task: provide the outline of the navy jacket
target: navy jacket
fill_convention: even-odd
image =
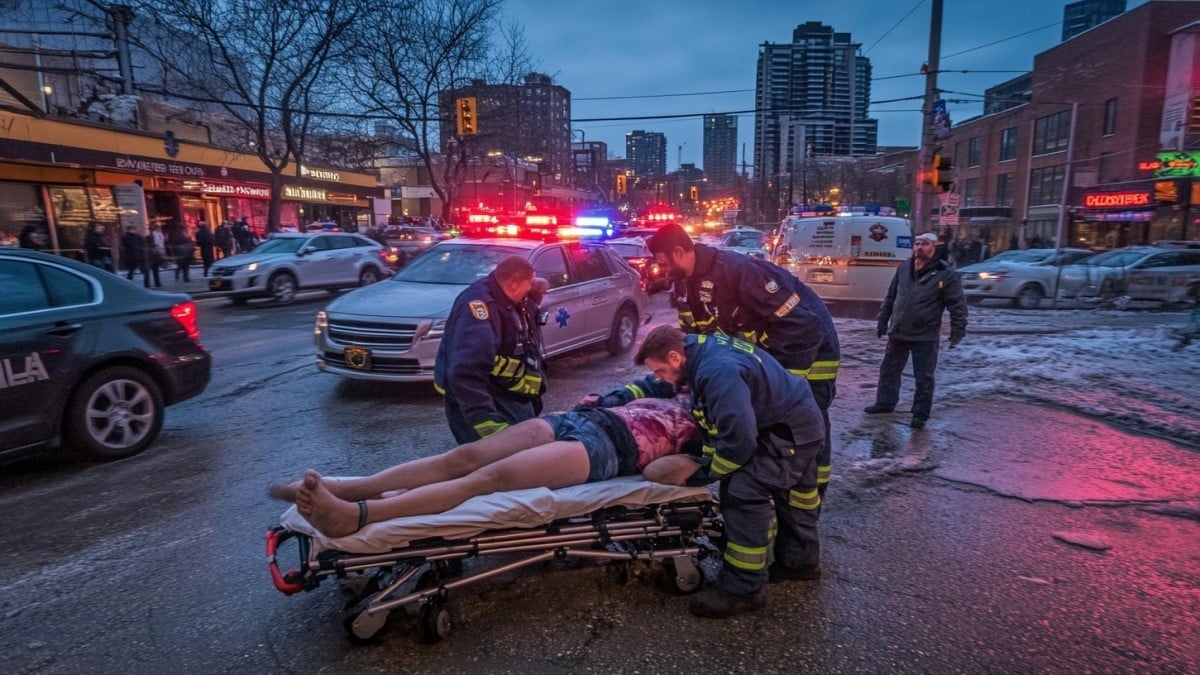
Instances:
[[[451,310],[435,361],[435,387],[454,402],[472,426],[487,422],[505,423],[505,418],[496,410],[495,397],[538,402],[545,390],[543,357],[537,305],[528,299],[518,304],[513,303],[503,292],[493,273],[466,288],[456,299]]]
[[[968,311],[959,276],[946,262],[944,247],[938,247],[933,259],[920,272],[916,272],[914,262],[911,258],[899,266],[877,316],[879,334],[887,333],[891,338],[904,341],[936,341],[940,338],[942,315],[946,310],[950,313],[951,339],[956,341],[966,334]]]
[[[679,299],[679,322],[685,331],[703,333],[721,332],[756,344],[765,349],[792,373],[814,381],[835,379],[840,360],[840,346],[832,318],[822,300],[808,287],[787,271],[771,263],[738,253],[696,244],[696,264],[692,276],[681,285],[686,295]]]

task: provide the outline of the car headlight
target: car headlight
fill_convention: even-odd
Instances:
[[[424,339],[439,339],[444,336],[447,320],[443,319],[434,322],[430,330],[424,337]]]
[[[320,334],[327,328],[328,324],[327,314],[324,310],[316,312],[314,332]]]
[[[259,262],[254,262],[243,266],[242,269],[252,272],[259,268]]]
[[[1002,272],[980,272],[978,277],[982,280],[988,280],[1001,281],[1007,278],[1007,274]]]

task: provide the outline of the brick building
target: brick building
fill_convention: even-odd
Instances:
[[[1029,103],[961,122],[942,143],[940,154],[952,156],[956,190],[960,198],[960,222],[954,233],[943,227],[943,235],[982,240],[986,256],[1015,247],[1054,246],[1062,217],[1066,245],[1102,249],[1166,239],[1196,238],[1200,228],[1188,222],[1196,215],[1190,215],[1190,177],[1168,185],[1146,170],[1162,148],[1165,92],[1170,68],[1187,71],[1173,76],[1194,83],[1192,49],[1179,49],[1180,43],[1194,44],[1200,13],[1200,3],[1153,0],[1035,56]],[[1071,132],[1073,107],[1076,112],[1073,139]]]

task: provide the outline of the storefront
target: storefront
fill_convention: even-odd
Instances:
[[[1103,250],[1138,245],[1152,244],[1157,241],[1195,238],[1200,229],[1194,221],[1200,216],[1193,204],[1197,203],[1200,185],[1189,179],[1139,181],[1110,186],[1102,186],[1083,192],[1079,198],[1068,229],[1069,246]]]
[[[118,212],[113,196],[113,187],[137,182],[144,186],[148,219],[167,234],[180,233],[192,236],[198,223],[246,218],[255,229],[265,232],[271,193],[271,176],[257,156],[188,143],[168,146],[161,137],[96,125],[40,119],[0,111],[0,126],[7,131],[0,139],[0,245],[19,245],[22,231],[32,245],[61,254],[80,257],[86,224],[93,221],[105,223],[114,244],[119,239]],[[371,217],[371,198],[383,197],[374,174],[293,165],[284,179],[280,223],[282,229],[303,230],[309,223],[330,220],[349,230]]]

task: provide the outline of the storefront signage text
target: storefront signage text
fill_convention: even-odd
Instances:
[[[1085,194],[1084,201],[1084,206],[1088,208],[1126,208],[1140,206],[1148,206],[1152,204],[1151,193],[1147,191],[1125,191],[1121,192],[1092,193]]]
[[[256,199],[271,199],[271,194],[270,188],[266,186],[257,186],[236,184],[203,182],[201,185],[201,190],[204,194]]]
[[[1144,162],[1139,164],[1139,168],[1153,169],[1155,177],[1162,178],[1200,176],[1200,152],[1189,151],[1191,152],[1166,152],[1157,154],[1157,162]]]
[[[188,164],[170,163],[124,156],[115,156],[115,167],[119,169],[135,171],[142,173],[174,176],[197,177],[205,177],[205,171],[203,167]]]
[[[310,169],[304,166],[300,166],[300,172],[301,176],[321,180],[340,181],[340,174],[335,171],[319,169]]]
[[[288,199],[306,201],[327,201],[326,191],[324,189],[292,186],[284,185],[284,197]]]

